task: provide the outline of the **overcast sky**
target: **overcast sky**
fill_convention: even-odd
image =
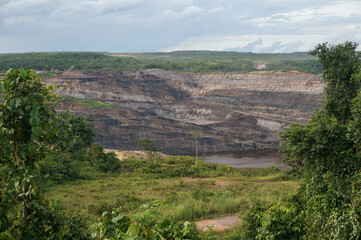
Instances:
[[[0,0],[0,53],[15,52],[76,51],[139,52],[185,50],[229,50],[251,52],[284,52],[307,51],[313,48],[315,44],[326,41],[333,44],[351,41],[361,43],[361,0],[347,1],[321,0],[139,0]]]

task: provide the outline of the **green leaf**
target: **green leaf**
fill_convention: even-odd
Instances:
[[[31,126],[35,126],[36,124],[35,118],[33,117],[31,117],[30,120],[30,124]]]
[[[15,108],[17,108],[21,106],[21,99],[17,98],[15,102]]]
[[[24,70],[20,72],[20,75],[24,78],[26,78],[28,74],[26,74],[28,73]]]
[[[46,133],[46,137],[49,139],[53,139],[55,135],[53,131],[47,131]]]
[[[42,132],[42,128],[39,126],[35,126],[37,127],[32,127],[32,133],[36,136],[40,136],[41,132]]]
[[[132,238],[138,237],[141,230],[140,226],[138,225],[133,223],[133,224],[130,225],[127,232],[126,231],[126,235],[127,239]]]
[[[77,140],[73,139],[69,142],[69,146],[72,147],[73,147],[76,142],[76,141]]]
[[[124,217],[120,215],[119,216],[112,218],[111,221],[112,223],[116,223],[121,219]]]
[[[36,125],[40,125],[41,121],[39,117],[37,116],[35,116],[35,123]]]
[[[31,154],[35,154],[36,152],[36,147],[32,144],[30,145],[29,145],[28,149]]]

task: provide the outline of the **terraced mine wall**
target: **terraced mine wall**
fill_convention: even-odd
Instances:
[[[65,73],[43,80],[48,84],[60,84],[59,95],[90,99],[113,104],[117,107],[92,108],[76,104],[72,99],[67,99],[61,102],[60,110],[68,110],[76,114],[88,115],[92,118],[96,134],[96,140],[108,148],[114,149],[135,150],[137,142],[144,138],[155,139],[164,152],[170,154],[194,153],[194,140],[189,132],[196,130],[202,131],[203,135],[199,140],[199,152],[240,151],[256,149],[278,149],[279,139],[276,133],[286,127],[292,122],[304,123],[311,117],[313,112],[320,108],[323,85],[319,75],[294,72],[253,72],[245,74],[180,74],[155,69],[131,72]]]

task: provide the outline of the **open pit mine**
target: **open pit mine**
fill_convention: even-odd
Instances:
[[[155,69],[142,71],[128,72],[66,72],[43,81],[48,84],[59,84],[58,95],[89,99],[116,105],[116,107],[92,108],[77,104],[70,98],[63,99],[59,107],[60,111],[66,110],[79,115],[87,115],[91,117],[96,135],[96,141],[111,149],[136,150],[136,143],[144,138],[155,139],[164,153],[171,154],[180,154],[191,153],[195,152],[194,139],[190,132],[196,130],[200,130],[203,134],[198,140],[198,146],[199,152],[241,151],[259,149],[277,149],[279,145],[279,139],[277,133],[293,122],[305,123],[321,105],[321,93],[324,86],[319,75],[294,72],[264,72],[260,71],[243,74],[226,73],[222,74],[181,74]]]

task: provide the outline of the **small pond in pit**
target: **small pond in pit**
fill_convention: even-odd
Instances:
[[[254,150],[256,151],[238,152],[227,152],[209,153],[204,156],[200,158],[207,162],[228,165],[232,166],[236,168],[264,168],[272,166],[275,166],[281,169],[287,169],[288,167],[281,163],[281,154],[274,150]]]

